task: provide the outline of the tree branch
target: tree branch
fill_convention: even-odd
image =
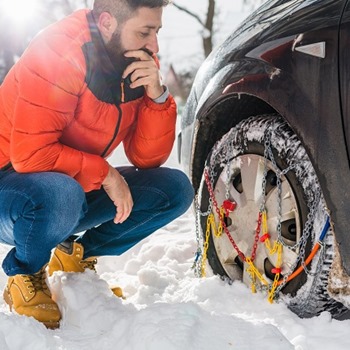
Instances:
[[[205,27],[205,24],[204,24],[199,16],[187,9],[179,5],[178,5],[174,2],[172,2],[172,5],[176,7],[178,9],[186,13],[194,18],[200,23],[202,27]]]

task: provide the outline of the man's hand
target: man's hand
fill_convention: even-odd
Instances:
[[[127,184],[124,179],[116,169],[109,165],[109,170],[107,175],[102,185],[107,194],[113,202],[116,207],[116,215],[114,219],[114,223],[121,223],[125,221],[129,216],[131,212],[133,206],[133,202],[130,190]]]
[[[130,87],[135,88],[142,86],[144,86],[146,93],[151,99],[155,99],[162,95],[164,91],[163,85],[162,84],[161,75],[156,63],[152,57],[146,52],[142,50],[135,50],[131,51],[127,51],[124,55],[127,57],[132,57],[138,59],[128,66],[123,73],[122,77],[125,78],[130,74],[131,74],[130,78],[131,82]]]

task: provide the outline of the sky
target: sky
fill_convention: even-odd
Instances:
[[[186,70],[186,66],[190,65],[196,67],[203,61],[204,57],[202,46],[202,30],[201,26],[194,18],[172,6],[169,6],[164,9],[163,16],[163,27],[159,33],[160,55],[162,60],[162,64],[172,64],[176,71]],[[251,9],[243,5],[242,0],[216,0],[216,12],[214,28],[214,47],[220,44],[234,28],[238,26],[241,21],[249,15]],[[199,16],[204,21],[206,14],[208,1],[204,0],[176,0],[177,4],[186,8]]]
[[[249,350],[253,349],[264,350],[321,350],[325,349],[348,350],[350,346],[349,330],[350,320],[333,320],[327,312],[310,319],[301,319],[290,311],[282,302],[269,303],[263,293],[252,294],[249,288],[239,281],[229,284],[214,276],[207,267],[207,278],[196,278],[192,269],[196,249],[195,228],[193,211],[191,207],[185,214],[157,232],[121,256],[100,258],[97,267],[97,274],[90,271],[78,274],[56,272],[48,281],[51,290],[57,301],[62,313],[62,320],[59,330],[49,330],[35,320],[9,312],[7,306],[0,299],[0,350],[83,350],[88,349],[115,350],[224,350],[228,349]],[[113,154],[109,161],[114,165],[126,164],[126,159],[121,148]],[[108,286],[116,284],[122,287],[126,298],[121,300],[112,295]],[[179,168],[175,147],[165,166]],[[4,258],[10,248],[0,244],[0,261]],[[0,270],[0,284],[2,290],[6,284],[7,276]],[[172,19],[178,31],[186,25]],[[233,0],[229,3],[237,10],[239,1]],[[204,0],[190,0],[197,4]]]

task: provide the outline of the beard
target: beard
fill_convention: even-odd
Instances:
[[[112,35],[111,40],[107,43],[105,45],[107,53],[114,68],[118,71],[124,71],[128,65],[135,61],[139,59],[132,57],[125,57],[124,54],[127,51],[122,44],[121,39],[121,31],[117,28],[115,32]],[[140,48],[139,50],[145,51],[148,55],[152,56],[154,54],[146,48]]]
[[[134,61],[134,59],[132,58],[125,57],[124,54],[126,51],[122,44],[121,39],[121,31],[117,28],[115,32],[113,34],[111,40],[107,43],[105,45],[107,53],[109,57],[114,68],[118,71],[119,71],[123,72],[130,63]]]

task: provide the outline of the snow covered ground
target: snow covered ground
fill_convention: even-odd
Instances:
[[[195,278],[192,268],[196,246],[193,212],[189,211],[120,257],[99,258],[98,275],[88,271],[82,274],[56,273],[49,280],[51,290],[57,297],[63,316],[60,329],[50,331],[33,319],[11,313],[0,299],[0,350],[73,350],[77,349],[124,350],[215,350],[235,349],[282,350],[288,349],[307,350],[321,350],[325,349],[348,350],[350,346],[349,330],[350,320],[339,321],[331,319],[328,313],[309,319],[300,319],[281,303],[270,304],[265,294],[252,294],[246,286],[238,282],[229,285],[216,276],[210,276],[204,279]],[[119,299],[111,294],[108,284],[118,284],[124,289],[126,300]],[[120,151],[111,158],[112,164],[120,164],[127,161]],[[167,164],[169,166],[178,167],[175,148]],[[0,290],[6,286],[7,276],[0,270]],[[0,245],[0,261],[7,254],[8,247]]]
[[[332,320],[328,312],[312,319],[300,319],[281,303],[269,304],[266,295],[251,293],[248,287],[239,282],[229,285],[216,276],[199,279],[195,277],[192,268],[196,248],[193,212],[191,208],[187,213],[159,231],[120,257],[99,258],[98,275],[90,271],[80,274],[56,272],[49,280],[51,290],[56,295],[63,316],[60,329],[50,331],[33,319],[10,313],[5,304],[0,300],[0,350],[62,350],[89,349],[110,350],[114,349],[133,350],[175,350],[276,349],[321,350],[325,349],[348,350],[350,346],[349,330],[350,320],[340,321]],[[123,288],[126,300],[118,299],[109,290],[108,284],[117,284]],[[110,159],[113,164],[126,162],[120,150]],[[166,166],[178,167],[175,149]],[[0,271],[0,287],[4,288],[7,278],[4,273]],[[9,249],[0,245],[0,261]]]

